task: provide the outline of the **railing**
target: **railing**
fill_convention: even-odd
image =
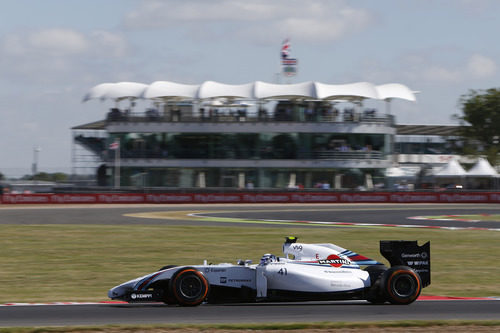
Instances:
[[[295,117],[279,115],[267,116],[241,113],[223,114],[208,116],[197,116],[189,114],[173,113],[166,114],[150,113],[145,112],[141,113],[130,113],[115,111],[108,113],[106,120],[109,123],[119,123],[128,122],[132,123],[147,122],[193,122],[200,123],[204,122],[215,123],[254,122],[291,122],[336,123],[363,123],[394,124],[394,119],[393,115],[384,114],[362,113],[331,115],[317,115],[313,117]]]
[[[379,160],[383,158],[382,152],[378,151],[349,151],[345,152],[333,151],[325,151],[321,152],[317,152],[315,158],[325,160],[342,160],[365,159],[375,159]]]
[[[226,150],[214,151],[210,155],[203,151],[195,151],[191,150],[179,151],[170,154],[165,151],[143,149],[131,151],[127,150],[121,150],[121,158],[142,159],[156,158],[157,159],[245,159],[263,159],[267,160],[282,159],[304,159],[327,160],[381,160],[385,157],[381,151],[327,151],[291,153],[286,154],[281,152],[275,154],[261,153],[253,151],[231,152]]]

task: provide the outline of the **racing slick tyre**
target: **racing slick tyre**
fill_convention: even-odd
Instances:
[[[184,306],[196,306],[202,303],[208,296],[210,287],[208,281],[202,273],[194,268],[190,267],[186,267],[179,270],[175,273],[170,281],[169,290],[179,305]]]
[[[383,265],[372,265],[374,266],[369,266],[364,269],[369,273],[370,278],[371,286],[366,297],[367,301],[373,304],[382,304],[386,302],[386,298],[381,287],[381,277],[384,272],[388,270],[387,266]]]
[[[409,267],[405,266],[394,266],[385,271],[381,277],[380,285],[383,289],[383,293],[385,297],[390,303],[404,305],[409,304],[416,300],[420,294],[422,287],[422,283],[419,274]]]
[[[163,302],[168,305],[174,305],[178,304],[178,302],[172,294],[168,282],[165,288],[165,286],[162,286],[164,296],[163,297]],[[177,265],[166,265],[159,269],[158,271],[160,271],[168,269],[177,267]]]

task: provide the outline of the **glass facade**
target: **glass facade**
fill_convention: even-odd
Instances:
[[[122,158],[150,158],[173,159],[328,159],[363,159],[368,158],[379,159],[391,153],[390,136],[382,134],[298,133],[112,133],[109,139],[110,143],[119,137],[121,145],[120,153]]]
[[[382,114],[373,109],[363,109],[358,106],[340,110],[335,103],[319,101],[279,101],[274,103],[274,110],[269,110],[260,104],[252,108],[216,108],[208,106],[181,109],[171,106],[157,112],[134,113],[113,108],[101,125],[108,135],[105,142],[97,142],[91,137],[77,136],[74,140],[100,156],[110,185],[116,172],[116,165],[120,166],[120,186],[183,188],[281,188],[355,189],[363,186],[369,188],[383,182],[383,170],[391,165],[394,149],[394,118],[390,115]],[[120,142],[119,151],[110,149],[110,143]]]
[[[395,152],[399,154],[460,154],[463,145],[461,140],[457,137],[447,137],[428,135],[405,135],[407,136],[398,135],[396,137],[397,141],[395,145]]]

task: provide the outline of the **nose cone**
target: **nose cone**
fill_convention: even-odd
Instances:
[[[135,283],[134,281],[131,281],[114,287],[108,291],[108,296],[110,299],[117,300],[115,299],[121,300],[125,300],[133,289],[133,287]]]

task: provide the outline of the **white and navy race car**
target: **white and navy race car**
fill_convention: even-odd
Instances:
[[[422,289],[430,284],[430,241],[420,247],[416,241],[380,241],[380,252],[390,263],[390,268],[379,262],[333,244],[312,244],[298,243],[296,237],[287,237],[283,247],[284,257],[278,257],[271,254],[264,254],[259,264],[254,264],[249,260],[244,261],[240,260],[235,264],[207,264],[187,266],[166,266],[157,271],[121,284],[109,290],[108,297],[114,300],[121,300],[129,302],[161,302],[186,306],[195,306],[204,302],[215,303],[274,301],[360,300],[365,300],[377,304],[388,302],[395,304],[409,304],[416,300]]]

